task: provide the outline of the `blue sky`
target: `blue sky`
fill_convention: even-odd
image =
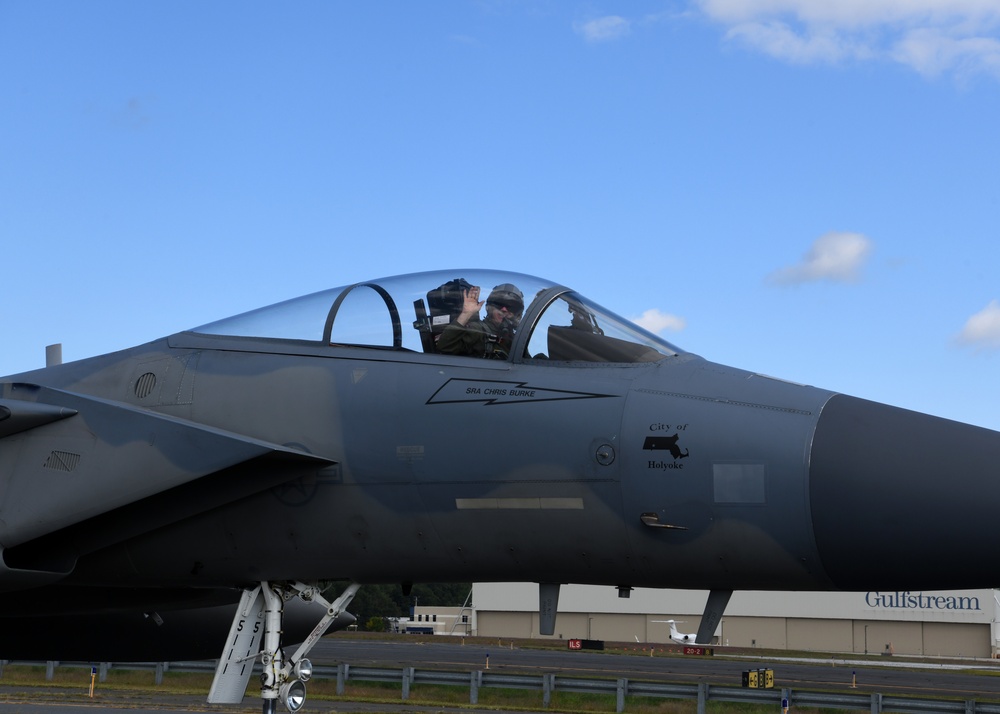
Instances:
[[[41,367],[46,345],[61,341],[66,361],[112,351],[307,292],[397,273],[453,267],[498,267],[554,279],[709,359],[1000,430],[1000,6],[993,0],[845,0],[834,4],[797,0],[380,2],[65,2],[0,0],[0,239],[5,265],[0,315],[0,375]]]

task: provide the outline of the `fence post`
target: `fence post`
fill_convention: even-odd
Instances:
[[[871,693],[871,714],[882,714],[882,693]]]
[[[698,684],[697,707],[697,714],[706,714],[708,695],[708,684],[703,682]]]
[[[54,678],[54,670],[56,665],[56,661],[46,661],[46,680],[51,682]]]
[[[402,675],[402,698],[404,701],[409,699],[410,688],[410,684],[414,674],[414,667],[404,667]]]
[[[547,708],[550,706],[552,693],[555,687],[555,674],[549,673],[542,675],[543,695],[543,707]]]
[[[345,685],[348,675],[348,669],[349,665],[345,663],[337,665],[337,673],[336,694],[339,696],[343,695],[345,691]]]
[[[104,683],[107,681],[108,671],[110,667],[110,663],[106,662],[100,662],[99,665],[99,682]]]
[[[4,660],[0,659],[0,677],[2,677],[4,667],[8,660]]]
[[[155,684],[158,686],[162,684],[164,669],[164,663],[160,662],[157,662],[155,668]]]
[[[474,705],[478,704],[478,694],[479,682],[478,677],[481,673],[477,671],[470,672],[470,704]]]
[[[976,708],[976,704],[975,700],[965,700],[965,714],[975,714]]]
[[[625,702],[625,698],[627,694],[628,684],[628,678],[619,678],[617,681],[617,687],[616,710],[617,714],[621,714],[624,710]]]

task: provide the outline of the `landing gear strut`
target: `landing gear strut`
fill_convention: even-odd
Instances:
[[[306,656],[334,620],[343,613],[360,586],[352,583],[332,604],[323,598],[317,585],[300,583],[265,583],[244,591],[219,663],[208,698],[209,703],[237,704],[242,701],[256,658],[260,656],[263,668],[260,678],[264,714],[275,714],[277,701],[281,701],[289,712],[298,712],[306,701],[305,683],[312,675],[312,665]],[[286,660],[281,645],[283,604],[294,597],[299,597],[304,601],[317,603],[326,608],[326,613],[291,657]]]

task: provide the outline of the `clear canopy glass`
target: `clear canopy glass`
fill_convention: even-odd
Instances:
[[[632,363],[653,361],[678,354],[679,348],[558,284],[525,274],[471,269],[417,273],[367,281],[307,295],[195,328],[193,332],[204,334],[305,341],[336,345],[438,353],[436,343],[444,329],[455,322],[464,302],[464,292],[471,286],[480,287],[480,302],[494,295],[494,303],[511,302],[508,308],[515,319],[514,348],[508,358],[543,360]],[[523,301],[518,305],[517,292]]]

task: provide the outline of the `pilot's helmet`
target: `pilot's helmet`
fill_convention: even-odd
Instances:
[[[506,307],[509,312],[519,317],[523,313],[524,305],[523,294],[515,285],[508,283],[504,283],[494,287],[487,300],[487,305],[492,305],[496,307]]]

